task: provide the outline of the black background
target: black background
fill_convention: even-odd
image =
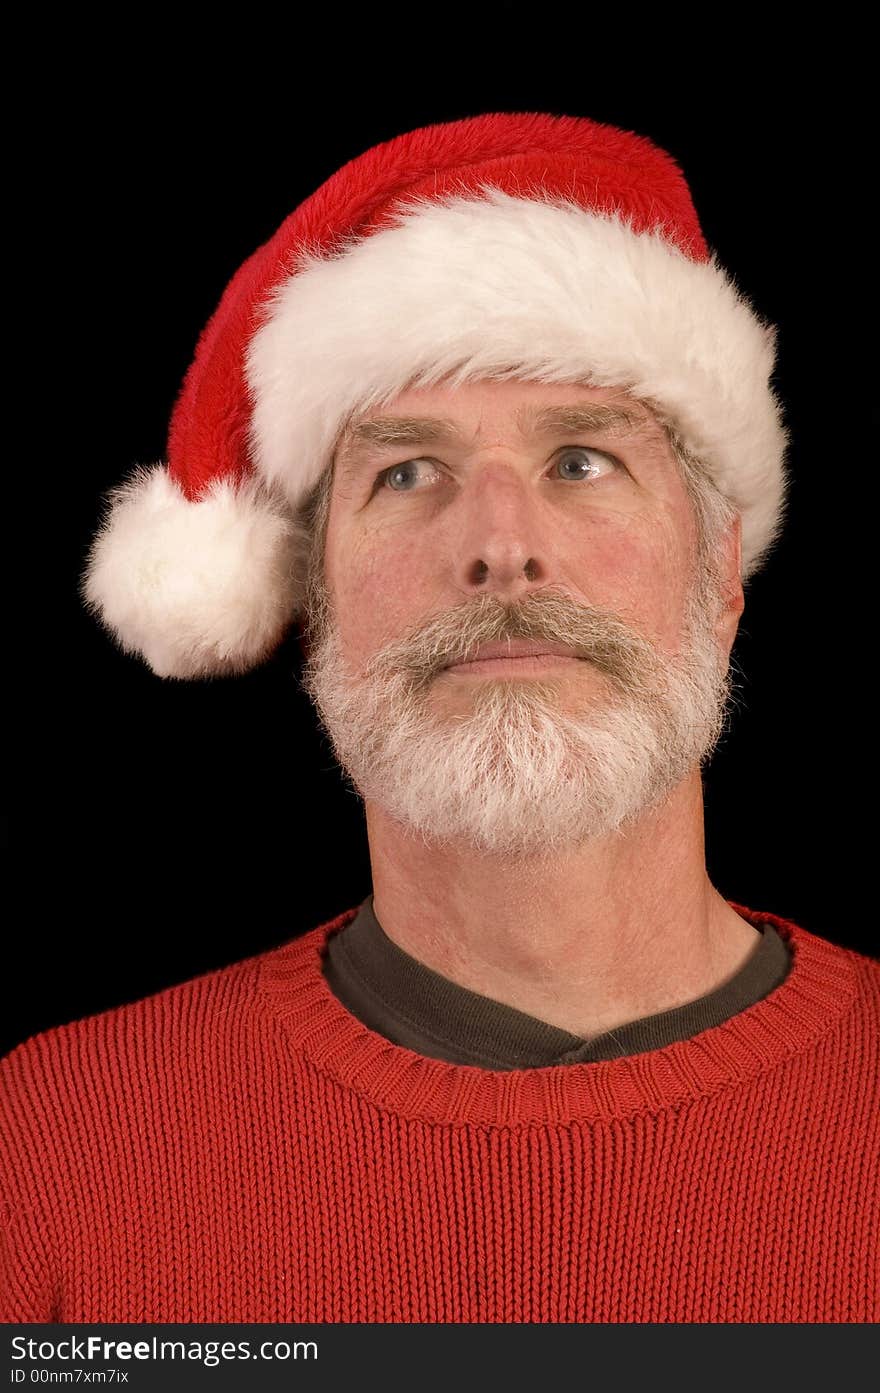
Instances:
[[[347,160],[406,129],[494,110],[542,110],[589,117],[640,132],[667,149],[684,167],[708,242],[759,313],[780,327],[777,382],[791,435],[792,499],[786,535],[750,585],[734,658],[741,672],[740,711],[706,774],[706,858],[712,882],[732,901],[789,917],[820,936],[876,957],[880,947],[872,905],[874,562],[876,421],[861,374],[872,353],[874,335],[871,119],[851,54],[825,47],[769,49],[764,35],[731,34],[694,56],[643,42],[637,71],[624,52],[635,31],[596,55],[587,26],[540,52],[523,33],[503,58],[428,43],[364,58],[340,18],[345,60],[330,40],[272,53],[289,35],[264,35],[261,53],[201,54],[180,63],[131,41],[110,65],[83,59],[52,93],[53,133],[34,154],[49,207],[22,210],[41,247],[39,273],[26,286],[34,346],[24,372],[39,394],[27,427],[32,449],[17,523],[27,558],[10,604],[33,644],[24,704],[10,744],[22,773],[13,819],[13,884],[21,892],[8,941],[19,962],[7,975],[0,1052],[42,1029],[122,1004],[284,941],[359,903],[371,886],[361,803],[345,786],[298,681],[296,633],[262,668],[240,679],[190,683],[162,680],[118,649],[80,604],[76,588],[104,493],[135,465],[163,459],[170,410],[200,334],[234,271],[294,207]],[[319,87],[310,97],[301,85],[307,71]]]

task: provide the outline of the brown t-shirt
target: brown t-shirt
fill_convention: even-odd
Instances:
[[[791,964],[791,954],[779,934],[768,922],[761,923],[753,952],[734,977],[720,988],[692,1002],[615,1028],[587,1041],[553,1025],[456,984],[406,953],[386,935],[375,915],[371,891],[352,922],[330,938],[323,968],[326,980],[337,998],[370,1029],[422,1055],[450,1062],[499,1070],[601,1061],[654,1050],[714,1027],[767,996],[786,978]]]

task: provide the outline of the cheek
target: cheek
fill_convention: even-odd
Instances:
[[[392,547],[376,535],[357,539],[339,540],[333,554],[337,558],[329,572],[339,630],[348,651],[357,655],[369,655],[386,642],[398,639],[408,627],[417,624],[436,608],[436,595],[433,604],[424,551],[413,541],[396,536]]]
[[[612,610],[662,641],[675,645],[690,574],[690,537],[674,507],[635,514],[614,510],[593,517],[586,527],[583,518],[560,525],[543,559],[549,584],[562,584],[575,599]],[[352,655],[365,657],[438,611],[438,606],[465,602],[467,594],[444,589],[442,560],[431,556],[415,534],[376,526],[358,534],[346,528],[333,529],[328,530],[327,569],[342,641]],[[455,570],[453,541],[448,562]]]
[[[569,553],[568,579],[575,593],[582,596],[584,602],[613,610],[659,639],[675,640],[689,583],[690,571],[686,541],[672,519],[617,518],[604,519],[606,525],[592,528],[588,547],[584,548],[583,539]]]

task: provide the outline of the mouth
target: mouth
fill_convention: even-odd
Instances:
[[[505,676],[526,675],[554,668],[570,667],[583,661],[569,645],[538,641],[513,640],[507,643],[501,642],[482,645],[471,659],[450,663],[443,671],[451,674],[469,676],[488,675]]]
[[[488,675],[505,676],[526,675],[555,668],[574,667],[582,663],[581,659],[554,655],[540,655],[522,658],[482,660],[452,665],[442,670],[446,673],[461,676],[471,676]]]

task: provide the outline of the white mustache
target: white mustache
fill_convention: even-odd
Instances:
[[[653,644],[612,612],[576,608],[568,599],[538,592],[514,610],[502,605],[494,595],[437,616],[432,622],[381,647],[365,665],[361,675],[366,679],[396,672],[408,672],[418,679],[430,679],[449,665],[469,660],[483,644],[523,640],[561,646],[598,668],[608,676],[629,686],[639,685],[642,674],[656,664],[656,650]]]

